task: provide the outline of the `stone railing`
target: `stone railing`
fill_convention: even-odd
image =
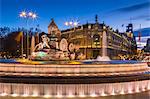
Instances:
[[[96,74],[96,73],[100,75],[107,75],[120,74],[124,74],[137,73],[144,72],[149,70],[147,64],[145,63],[127,64],[91,64],[75,64],[59,65],[55,64],[47,65],[38,65],[20,64],[6,64],[0,63],[0,74],[5,73],[22,73],[20,74],[27,73],[31,73],[36,75],[41,74],[72,74],[72,75],[77,74]]]

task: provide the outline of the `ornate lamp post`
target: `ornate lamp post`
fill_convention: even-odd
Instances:
[[[29,19],[33,19],[33,20],[37,18],[37,14],[30,11],[29,12],[23,11],[21,13],[20,11],[19,17],[26,19],[26,25],[28,29],[28,19],[29,21]],[[29,37],[28,30],[27,31],[26,35],[27,33],[26,43],[27,41],[27,49],[26,47],[27,51],[27,56],[26,54],[27,58],[29,54]]]
[[[63,24],[65,24],[65,26],[69,26],[71,29],[73,26],[75,32],[75,27],[78,26],[79,23],[76,21],[67,21]],[[70,39],[70,35],[69,33],[69,37]]]
[[[65,22],[65,26],[75,27],[74,28],[75,30],[76,25],[77,27],[79,23],[76,21],[67,21]]]

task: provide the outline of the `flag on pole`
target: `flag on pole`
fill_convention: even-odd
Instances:
[[[140,43],[141,39],[141,23],[140,26],[140,30],[138,34],[138,40]]]
[[[18,42],[21,43],[21,55],[23,58],[23,45],[24,47],[23,42],[23,32],[18,32],[15,38],[15,39],[17,42],[18,44]]]
[[[15,38],[15,39],[17,42],[21,41],[23,34],[22,32],[19,32]]]
[[[30,49],[31,53],[34,52],[35,44],[35,38],[36,37],[32,36],[31,41],[31,51]]]
[[[138,40],[140,43],[141,39],[141,32],[139,32],[138,35]]]

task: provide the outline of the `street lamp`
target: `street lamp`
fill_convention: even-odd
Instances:
[[[23,18],[24,17],[26,17],[26,13],[27,12],[23,11],[18,15]]]
[[[28,29],[28,21],[29,19],[33,19],[33,20],[37,18],[37,14],[31,11],[27,12],[28,11],[22,11],[21,13],[20,11],[19,17],[22,18],[26,19],[26,25]],[[28,30],[27,33],[27,41],[26,39],[27,43],[27,58],[29,54],[29,39]]]
[[[73,26],[75,32],[75,27],[78,26],[79,23],[76,21],[67,21],[63,24],[65,24],[65,26],[70,26],[71,29]],[[70,38],[70,33],[69,36]]]
[[[32,14],[34,13],[30,12],[29,11],[28,16],[32,17],[34,15]]]
[[[65,22],[65,25],[68,26],[70,24],[67,22]]]
[[[74,22],[73,25],[76,26],[78,25],[78,22]]]
[[[21,12],[20,12],[19,16],[22,18],[26,18],[29,19],[27,18],[36,19],[37,18],[37,14],[30,11],[29,12],[23,11]]]
[[[79,22],[75,21],[66,21],[65,24],[65,26],[75,27],[78,26]]]
[[[37,18],[37,15],[34,13],[32,16],[33,19]]]
[[[69,26],[70,28],[74,28],[73,32],[75,32],[75,27],[78,26],[79,22],[75,21],[67,21],[63,24],[65,24],[65,26]],[[70,41],[71,33],[68,34],[69,38],[69,42]]]

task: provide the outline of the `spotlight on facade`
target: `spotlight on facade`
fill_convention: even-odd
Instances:
[[[15,97],[19,96],[17,95],[19,94],[15,94],[15,93],[10,96]]]
[[[49,98],[53,96],[46,94],[48,95],[44,95],[44,98]]]
[[[75,96],[75,94],[74,96],[71,92],[68,96],[70,98],[76,97]]]
[[[58,98],[62,98],[64,96],[60,94],[57,94],[56,97]]]
[[[84,93],[80,92],[82,93],[79,93],[79,97],[86,97]]]
[[[0,94],[0,96],[7,96],[9,94],[5,93],[1,93],[3,94]]]
[[[97,94],[93,93],[92,94],[91,92],[90,97],[97,97]]]
[[[106,26],[103,26],[103,29],[106,29]]]
[[[30,95],[28,94],[23,94],[22,97],[28,97]]]

